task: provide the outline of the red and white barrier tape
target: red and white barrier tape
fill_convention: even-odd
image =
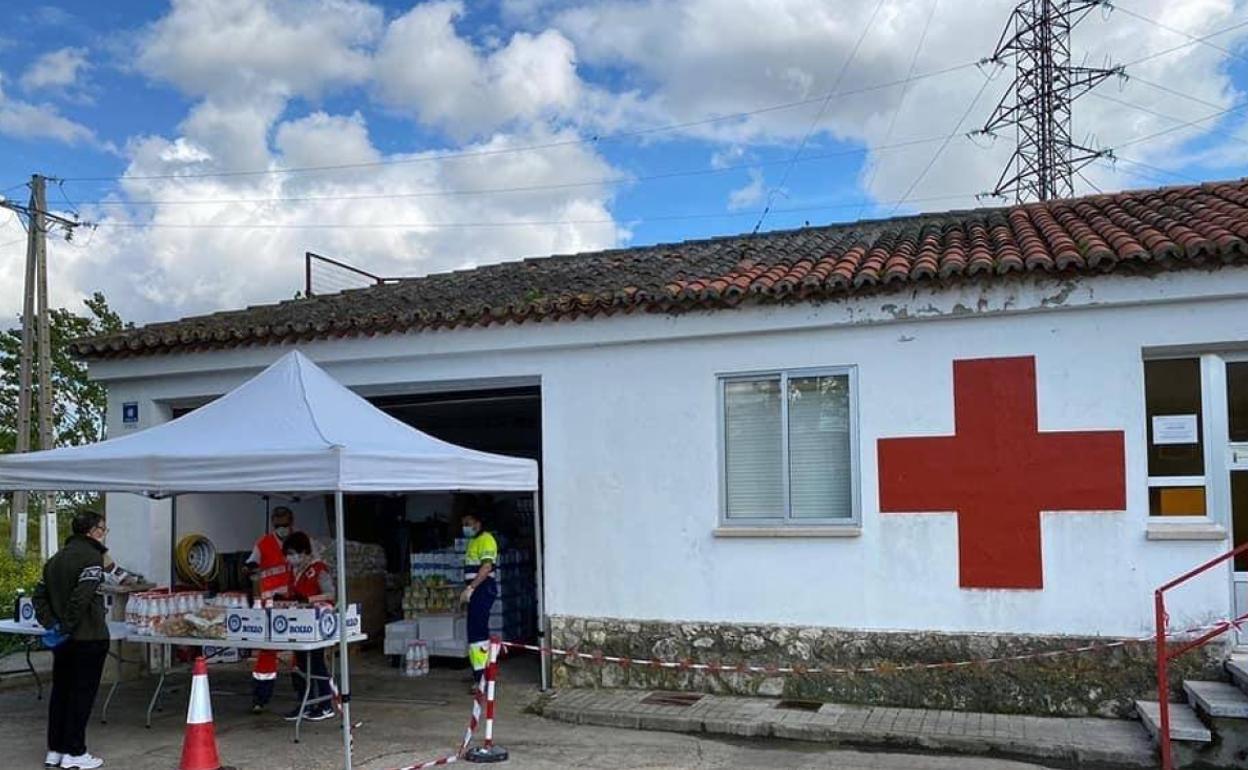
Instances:
[[[822,675],[884,674],[909,671],[953,669],[1040,659],[1107,650],[1153,642],[1153,636],[1078,646],[1049,651],[962,661],[933,663],[891,664],[852,668],[765,665],[761,666],[748,665],[743,662],[733,664],[720,662],[696,663],[689,659],[670,661],[658,659],[640,659],[606,655],[600,650],[589,653],[574,648],[568,650],[505,642],[501,643],[504,648],[527,651],[564,658],[568,660],[588,660],[596,664],[614,664],[626,668],[637,666],[656,670],[671,669],[716,673]],[[1167,636],[1187,635],[1215,629],[1228,630],[1232,628],[1248,631],[1248,615],[1239,618],[1223,620],[1204,626],[1178,631],[1168,632]]]
[[[424,770],[428,768],[447,765],[457,762],[465,755],[481,721],[482,715],[482,703],[485,702],[485,747],[492,746],[494,710],[494,695],[496,690],[497,660],[503,645],[498,639],[492,639],[490,649],[489,662],[477,687],[477,691],[473,699],[473,706],[468,726],[457,753],[399,768],[395,770]]]

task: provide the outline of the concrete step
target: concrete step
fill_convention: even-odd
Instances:
[[[1209,717],[1219,717],[1248,719],[1248,695],[1234,685],[1220,682],[1200,681],[1185,681],[1183,686],[1190,702]]]
[[[1226,669],[1234,682],[1243,692],[1248,693],[1248,654],[1240,655],[1238,654],[1231,657],[1226,664]]]
[[[1171,703],[1169,708],[1171,740],[1205,743],[1212,743],[1212,734],[1208,727],[1202,722],[1194,709],[1186,704]],[[1155,742],[1160,732],[1160,704],[1152,701],[1137,701],[1135,703],[1136,711]]]

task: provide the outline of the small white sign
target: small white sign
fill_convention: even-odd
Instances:
[[[1197,415],[1189,414],[1187,415],[1157,415],[1152,418],[1153,442],[1156,445],[1198,444]]]

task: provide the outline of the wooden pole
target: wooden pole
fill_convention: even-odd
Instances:
[[[46,231],[46,179],[36,174],[32,179],[32,197],[34,201],[33,229],[37,234],[36,245],[36,290],[37,312],[36,346],[38,353],[37,380],[37,408],[39,427],[40,450],[49,450],[55,447],[53,403],[51,322],[49,304]],[[44,560],[50,558],[56,551],[57,531],[55,494],[50,492],[42,495],[41,553]]]
[[[21,349],[19,361],[19,400],[16,424],[15,453],[24,453],[30,450],[33,379],[33,351],[36,331],[35,308],[38,244],[43,234],[38,220],[32,215],[29,222],[26,266],[24,278],[24,292]],[[13,493],[11,512],[11,548],[14,555],[20,558],[26,556],[29,494],[22,490]],[[38,175],[32,175],[30,209],[38,210],[37,189],[42,187],[43,179]]]

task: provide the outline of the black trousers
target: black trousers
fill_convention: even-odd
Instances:
[[[109,647],[108,640],[90,641],[69,640],[53,650],[53,679],[49,705],[49,716],[47,736],[48,750],[67,755],[78,756],[86,753],[86,728],[98,690]]]

